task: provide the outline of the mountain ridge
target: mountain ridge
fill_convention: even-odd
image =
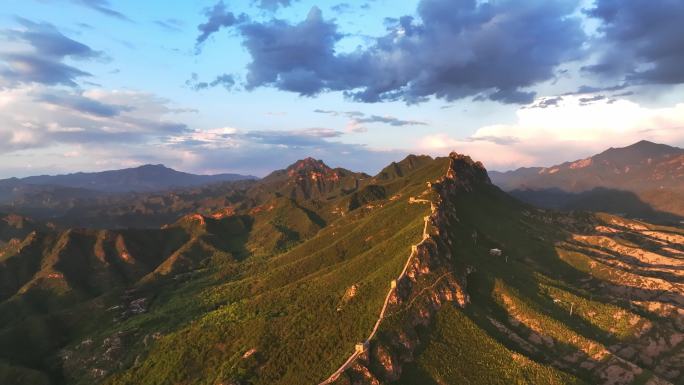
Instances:
[[[0,180],[0,185],[19,184],[58,186],[72,188],[78,188],[112,193],[131,192],[148,192],[173,188],[198,186],[202,184],[247,179],[255,179],[257,177],[232,174],[199,175],[174,170],[161,164],[145,164],[137,167],[96,172],[80,172],[65,174],[32,176],[21,178],[12,178]]]
[[[681,203],[684,198],[684,149],[643,140],[626,147],[608,149],[600,153],[584,159],[566,162],[551,167],[523,168],[506,172],[490,172],[494,183],[522,200],[548,208],[567,209],[579,209],[599,206],[592,202],[598,202],[608,189],[614,192],[616,198],[623,197],[623,204],[615,206],[612,213],[624,213],[633,217],[645,217],[654,220],[674,220],[678,217],[684,217],[684,204]]]
[[[681,258],[684,253],[684,231],[604,214],[559,212],[532,208],[493,186],[484,165],[458,153],[438,158],[409,156],[367,179],[356,173],[347,176],[360,184],[351,190],[343,189],[338,180],[310,176],[333,172],[312,161],[297,172],[244,188],[256,189],[214,212],[191,212],[161,229],[89,230],[40,229],[32,233],[22,219],[7,218],[12,228],[27,228],[0,248],[0,283],[0,383],[63,385],[156,385],[160,383],[267,385],[317,384],[335,373],[334,385],[511,384],[666,384],[684,380],[684,311]],[[330,181],[314,194],[301,195],[300,177],[311,187],[320,179]],[[354,359],[337,371],[353,352]]]

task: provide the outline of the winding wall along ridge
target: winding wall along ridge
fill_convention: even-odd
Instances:
[[[363,354],[368,348],[369,342],[375,337],[380,325],[384,319],[387,308],[392,294],[396,289],[396,285],[391,285],[385,299],[377,320],[368,338],[361,344],[357,344],[357,348],[341,366],[331,375],[326,379],[317,385],[327,385],[332,383],[337,380],[342,373],[353,365],[357,358]],[[430,216],[424,216],[425,223],[422,236],[422,240],[417,244],[411,246],[411,252],[407,260],[401,273],[394,282],[397,282],[404,278],[412,260],[417,253],[417,248],[429,238],[428,227]],[[423,203],[430,204],[431,208],[431,213],[434,214],[436,210],[435,206],[430,200],[420,199],[416,199],[410,196],[409,203]],[[363,347],[361,350],[359,346]]]

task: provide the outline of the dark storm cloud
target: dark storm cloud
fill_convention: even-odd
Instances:
[[[200,35],[196,38],[196,45],[200,45],[202,43],[210,36],[214,33],[225,27],[230,27],[244,20],[245,15],[241,15],[236,17],[234,13],[227,10],[225,5],[222,0],[221,0],[212,7],[205,10],[204,13],[207,18],[207,22],[198,25],[197,29],[200,31]]]
[[[224,74],[218,75],[215,79],[210,82],[200,81],[198,75],[195,73],[193,73],[190,79],[186,81],[186,85],[192,89],[196,91],[204,90],[210,88],[221,86],[229,91],[233,88],[236,82],[234,76],[229,74]]]
[[[337,33],[337,27],[334,23],[323,20],[321,11],[314,6],[305,20],[294,26],[283,20],[273,20],[268,23],[247,23],[240,28],[244,38],[244,44],[252,56],[252,61],[248,66],[247,89],[268,85],[272,85],[280,89],[311,96],[320,92],[326,87],[334,73],[337,59],[334,49],[335,43],[341,39],[342,35]]]
[[[19,17],[17,21],[24,27],[20,30],[6,30],[1,33],[9,40],[22,43],[32,47],[33,51],[9,52],[0,52],[0,60],[5,64],[4,68],[0,67],[0,83],[6,83],[10,85],[21,83],[38,83],[50,85],[59,85],[76,86],[77,78],[90,76],[90,74],[75,67],[63,63],[64,58],[81,59],[90,59],[101,58],[103,55],[84,44],[67,37],[58,31],[53,25],[46,23],[36,23]]]
[[[554,77],[555,67],[564,62],[579,58],[582,53],[581,46],[585,39],[579,18],[571,16],[577,5],[576,1],[562,0],[540,2],[531,0],[517,1],[507,0],[483,4],[474,0],[456,2],[449,0],[422,0],[418,7],[419,22],[408,16],[396,19],[387,35],[375,39],[370,46],[348,53],[336,53],[335,46],[343,37],[334,21],[324,19],[319,8],[313,7],[304,21],[294,24],[276,19],[266,23],[252,22],[240,26],[245,46],[253,59],[248,66],[247,89],[268,86],[309,96],[328,91],[343,91],[347,97],[360,102],[376,102],[398,100],[413,103],[424,101],[431,97],[452,100],[473,96],[508,103],[529,103],[535,94],[524,89]]]
[[[602,41],[605,46],[605,52],[597,63],[583,69],[610,78],[623,76],[633,84],[675,84],[684,83],[684,9],[684,2],[677,0],[661,0],[657,1],[647,0],[622,1],[617,0],[597,0],[594,7],[585,12],[589,15],[603,22],[598,30],[603,34]]]

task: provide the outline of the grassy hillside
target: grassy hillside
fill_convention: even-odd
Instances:
[[[187,215],[175,223],[156,230],[35,230],[1,246],[0,271],[0,380],[7,383],[86,384],[318,384],[337,370],[374,327],[389,290],[388,310],[366,351],[337,379],[336,384],[564,384],[568,383],[651,384],[682,383],[684,355],[684,295],[682,285],[684,230],[651,225],[604,214],[565,214],[529,208],[491,185],[482,166],[456,154],[451,158],[408,157],[372,177],[327,168],[310,159],[259,184],[241,199],[217,212]],[[404,276],[393,289],[390,284],[407,264]],[[490,255],[493,248],[502,250],[502,256]]]
[[[452,251],[460,262],[473,268],[468,280],[469,303],[463,310],[448,306],[442,307],[432,325],[421,334],[426,342],[418,348],[416,360],[406,363],[400,384],[582,383],[649,384],[683,383],[684,349],[684,287],[681,283],[684,252],[684,231],[677,228],[651,225],[605,214],[561,214],[534,209],[521,205],[491,186],[482,186],[475,191],[457,194],[453,200],[458,221],[450,229],[457,238]],[[491,256],[488,251],[493,248],[503,249],[503,256]]]
[[[388,178],[383,185],[367,189],[386,191],[387,198],[349,205],[353,197],[334,186],[318,199],[296,199],[275,194],[228,214],[192,215],[160,230],[93,231],[83,230],[40,234],[33,255],[26,249],[16,256],[26,264],[34,254],[40,263],[28,267],[26,278],[7,292],[13,293],[2,305],[6,310],[2,323],[6,338],[0,341],[7,360],[45,373],[55,383],[111,383],[150,384],[186,382],[211,384],[229,379],[241,379],[256,383],[300,383],[303,372],[311,382],[324,377],[371,327],[391,277],[399,273],[412,245],[420,239],[426,206],[408,204],[408,197],[425,192],[425,182],[443,175],[447,162],[434,161],[407,177]],[[26,350],[10,347],[18,338],[27,338]],[[28,317],[36,323],[25,327],[20,319]],[[344,295],[353,287],[354,296]]]

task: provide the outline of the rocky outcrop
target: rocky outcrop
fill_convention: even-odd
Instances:
[[[251,194],[261,201],[268,201],[274,191],[280,195],[300,200],[319,199],[329,196],[336,196],[342,192],[352,192],[358,189],[362,180],[370,177],[363,173],[357,173],[341,168],[331,168],[321,161],[311,158],[307,158],[298,161],[284,170],[275,171],[264,178],[251,190]]]
[[[491,183],[482,164],[460,154],[451,153],[449,166],[444,176],[437,181],[428,184],[435,196],[431,203],[432,212],[428,219],[429,231],[421,243],[416,246],[415,253],[404,275],[397,280],[397,287],[390,296],[389,307],[386,318],[392,318],[394,322],[391,327],[381,328],[377,338],[369,341],[370,346],[366,354],[360,356],[356,363],[347,370],[337,383],[345,383],[369,385],[395,381],[400,378],[403,364],[413,361],[417,350],[422,344],[419,330],[431,324],[436,313],[445,303],[452,302],[463,308],[470,302],[466,289],[468,275],[473,271],[470,267],[459,269],[455,268],[450,230],[457,219],[453,202],[459,193],[469,193],[478,185]]]

